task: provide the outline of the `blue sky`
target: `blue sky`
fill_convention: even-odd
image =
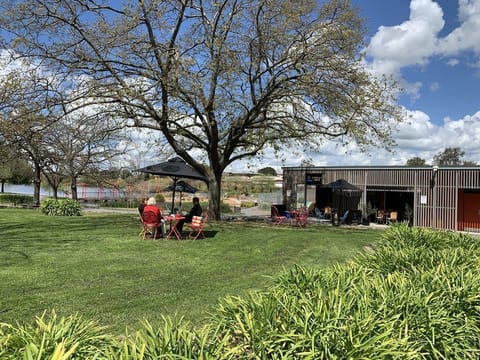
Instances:
[[[353,5],[359,8],[368,31],[366,39],[367,66],[375,73],[392,76],[400,83],[403,91],[398,100],[411,117],[410,123],[401,125],[394,135],[397,145],[393,154],[380,149],[372,149],[366,153],[360,153],[354,144],[349,144],[347,153],[331,143],[326,144],[319,155],[302,151],[284,162],[277,161],[271,152],[266,162],[279,169],[283,166],[296,166],[309,159],[317,166],[340,165],[404,165],[408,159],[418,156],[432,163],[433,156],[448,147],[459,147],[466,153],[462,160],[471,160],[480,164],[480,0],[351,0]]]
[[[478,66],[478,54],[471,50],[457,51],[424,52],[421,64],[418,59],[412,57],[412,63],[398,69],[403,79],[411,83],[421,83],[421,88],[413,94],[405,94],[399,98],[405,107],[423,111],[429,115],[432,122],[440,125],[446,117],[459,119],[469,113],[474,114],[479,108],[480,72]],[[459,0],[445,0],[437,1],[425,0],[421,1],[395,0],[384,1],[380,0],[354,0],[353,3],[361,9],[361,14],[367,21],[368,34],[367,42],[371,41],[373,37],[378,36],[387,29],[395,29],[411,23],[410,32],[420,34],[429,32],[439,42],[446,39],[455,29],[459,29],[465,21],[460,20],[459,7]],[[418,8],[423,21],[432,24],[429,28],[414,25],[416,20],[411,19],[411,6]],[[477,6],[476,19],[478,28],[480,32],[480,14],[478,1],[462,1],[462,7]],[[403,47],[398,44],[397,51],[409,54],[409,43],[405,42]],[[443,20],[443,27],[440,22],[437,29],[433,25],[435,18]],[[420,45],[411,41],[410,46]],[[442,12],[437,14],[435,8]]]

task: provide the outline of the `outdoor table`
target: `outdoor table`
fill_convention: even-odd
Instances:
[[[294,225],[294,222],[297,215],[297,211],[292,209],[293,210],[286,210],[285,212],[286,218],[290,225]]]
[[[176,236],[177,240],[181,240],[183,238],[182,237],[176,226],[179,220],[185,219],[185,217],[181,215],[168,215],[170,216],[165,216],[164,219],[170,223],[170,226],[168,234],[166,235],[166,239],[168,239],[172,236]]]

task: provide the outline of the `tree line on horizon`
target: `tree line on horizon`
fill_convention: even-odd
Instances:
[[[458,147],[448,147],[434,155],[432,165],[443,166],[477,166],[477,163],[473,161],[463,160],[462,159],[466,153]],[[407,160],[406,166],[429,166],[426,160],[420,157],[416,156]]]

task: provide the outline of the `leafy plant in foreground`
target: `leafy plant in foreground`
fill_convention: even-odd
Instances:
[[[94,322],[84,319],[77,315],[59,318],[53,310],[49,315],[45,313],[41,316],[36,318],[33,324],[17,324],[17,326],[1,324],[0,333],[0,359],[7,359],[62,359],[100,359],[112,342],[112,338],[104,334],[105,328],[99,326]]]

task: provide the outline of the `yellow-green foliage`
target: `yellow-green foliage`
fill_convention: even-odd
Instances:
[[[242,201],[241,203],[241,207],[246,208],[250,208],[255,206],[255,202],[251,201]]]
[[[163,194],[161,193],[156,193],[154,196],[158,204],[159,203],[163,203],[165,202],[165,198]]]
[[[78,314],[66,317],[58,317],[54,311],[36,318],[32,324],[19,324],[15,326],[7,324],[0,324],[0,359],[5,360],[23,359],[27,360],[34,359],[50,359],[54,360],[73,359],[104,359],[105,352],[112,342],[111,338],[104,333],[105,329],[99,326],[94,322],[83,319]]]
[[[69,199],[56,200],[52,199],[48,199],[43,201],[41,205],[41,209],[42,213],[48,216],[81,216],[81,207],[78,201],[73,200]]]

